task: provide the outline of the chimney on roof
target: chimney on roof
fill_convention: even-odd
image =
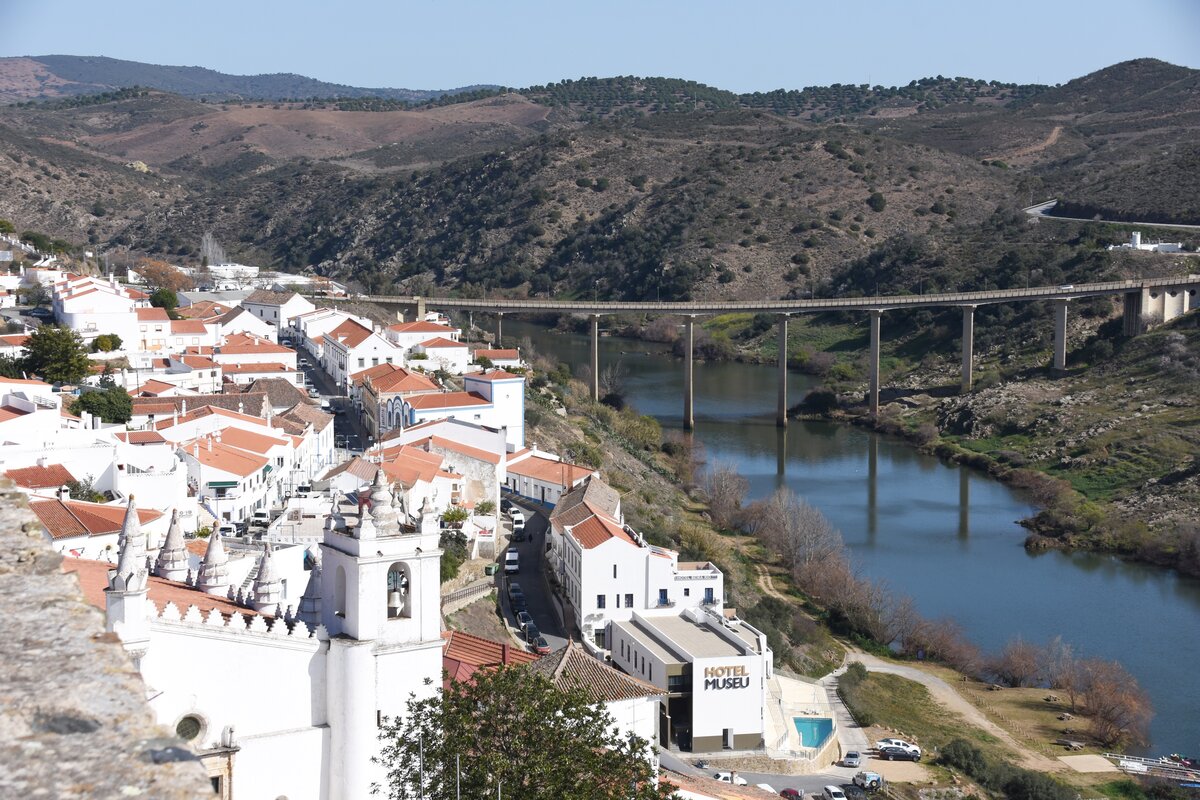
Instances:
[[[509,662],[509,646],[507,642],[503,642],[501,645],[502,649],[501,656],[501,665],[507,665]]]
[[[64,502],[70,498],[69,488],[65,485],[59,487],[58,494],[58,499]]]
[[[180,413],[186,415],[187,411],[187,402],[184,398],[181,403]]]
[[[37,459],[36,463],[38,467],[44,468],[48,466],[48,458],[45,456],[41,456]]]
[[[206,438],[207,444],[207,449],[210,453],[213,448],[213,439],[212,434]]]

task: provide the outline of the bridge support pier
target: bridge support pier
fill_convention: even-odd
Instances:
[[[684,348],[684,393],[683,426],[685,430],[694,430],[694,367],[693,360],[695,316],[686,316],[685,321]]]
[[[1143,332],[1142,316],[1143,312],[1143,292],[1139,291],[1125,293],[1123,297],[1123,335],[1128,338],[1134,337]]]
[[[963,312],[961,393],[967,393],[971,391],[973,383],[973,339],[975,306],[963,306]]]
[[[868,399],[869,413],[872,418],[877,418],[879,409],[880,371],[880,327],[882,310],[874,309],[869,311],[870,317],[870,347],[868,367],[869,373],[869,395]]]
[[[416,305],[416,321],[421,321],[425,319],[426,309],[425,300],[422,296],[415,297]]]
[[[504,313],[502,312],[497,313],[496,328],[496,336],[495,345],[498,350],[503,347],[502,342],[503,320]]]
[[[787,414],[788,342],[788,315],[784,314],[779,316],[778,329],[778,368],[777,427],[788,427]]]
[[[1066,367],[1067,345],[1067,322],[1068,300],[1055,300],[1055,322],[1053,356],[1053,369],[1058,372],[1065,371]]]
[[[598,353],[599,323],[600,314],[591,314],[590,319],[590,356],[589,387],[591,391],[592,401],[599,401],[599,357]]]

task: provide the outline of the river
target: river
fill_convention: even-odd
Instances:
[[[911,445],[855,427],[815,421],[795,421],[783,432],[774,423],[777,372],[774,366],[733,363],[697,363],[695,371],[695,437],[703,443],[709,463],[731,462],[750,483],[750,498],[759,498],[786,484],[835,522],[863,573],[886,582],[895,593],[911,596],[926,617],[953,617],[976,644],[993,653],[1016,635],[1039,645],[1060,634],[1082,655],[1120,660],[1151,696],[1157,713],[1151,727],[1152,745],[1146,753],[1200,753],[1200,581],[1104,555],[1051,551],[1031,556],[1022,546],[1026,531],[1016,523],[1034,508],[1017,493],[981,473],[918,453]],[[682,364],[661,345],[619,338],[600,339],[601,365],[621,362],[627,400],[642,413],[656,417],[667,428],[680,428],[682,412]],[[588,364],[587,336],[554,332],[530,323],[505,320],[505,341],[516,342],[527,336],[539,353],[576,366]],[[813,382],[807,375],[789,375],[789,404],[797,403]]]

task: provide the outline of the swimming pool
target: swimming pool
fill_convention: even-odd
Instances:
[[[833,722],[832,718],[808,717],[794,717],[793,721],[803,746],[812,748],[821,747],[832,733],[833,729]]]

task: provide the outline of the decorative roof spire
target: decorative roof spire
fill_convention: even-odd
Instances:
[[[169,580],[181,582],[185,582],[188,572],[188,557],[178,517],[178,511],[173,509],[169,528],[164,542],[160,550],[155,564],[154,573],[159,577]]]
[[[282,591],[282,583],[273,558],[273,549],[269,540],[264,543],[264,550],[258,561],[258,572],[253,584],[253,593],[250,603],[254,609],[261,612],[272,610],[280,604]]]
[[[371,510],[366,504],[360,506],[359,521],[353,532],[354,537],[360,539],[375,539],[377,536],[376,528]]]
[[[394,496],[383,468],[379,468],[376,472],[375,478],[369,498],[371,511],[379,536],[389,536],[399,534],[399,522],[397,512],[393,505]]]
[[[331,507],[326,524],[326,530],[345,530],[347,526],[340,507],[343,496],[339,490],[335,488],[331,494]]]
[[[321,623],[322,565],[318,560],[313,566],[305,589],[299,603],[299,607],[296,617],[301,621],[314,628]]]
[[[139,592],[146,589],[148,580],[146,536],[141,529],[139,516],[135,505],[134,496],[130,495],[119,538],[119,555],[116,570],[109,577],[109,589],[115,592]]]
[[[209,539],[207,548],[196,583],[198,589],[210,595],[225,596],[231,588],[228,573],[228,559],[219,530],[215,528]]]

